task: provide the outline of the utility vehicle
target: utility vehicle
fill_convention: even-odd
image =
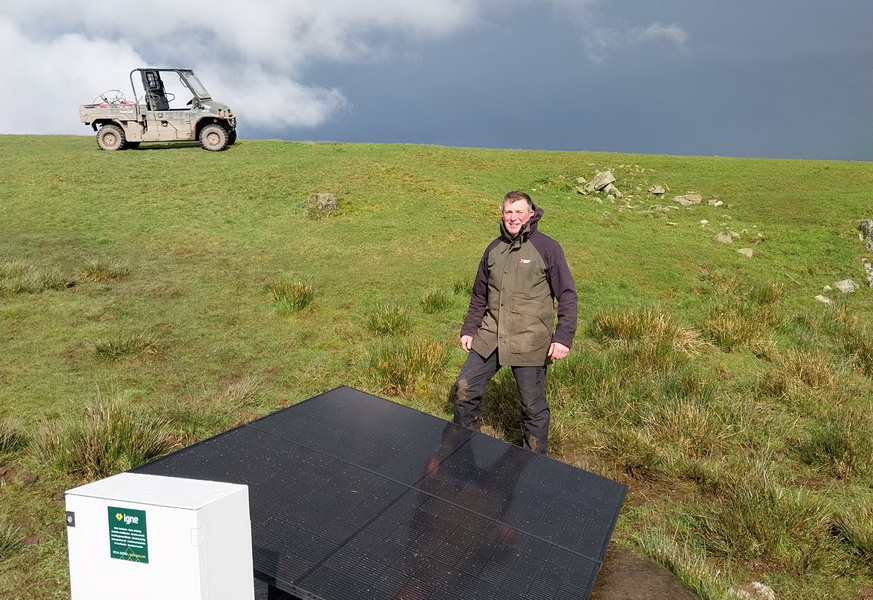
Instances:
[[[106,91],[96,97],[92,103],[80,106],[80,120],[94,129],[98,146],[104,150],[111,151],[138,147],[141,142],[154,142],[199,141],[206,150],[221,151],[236,141],[236,119],[228,105],[213,100],[209,93],[191,69],[138,68],[131,71],[130,76],[133,98],[129,101],[121,90],[115,89]]]

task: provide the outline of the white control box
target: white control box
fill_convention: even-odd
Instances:
[[[69,490],[65,496],[72,600],[254,600],[254,585],[248,487],[244,485],[133,473],[123,473]]]

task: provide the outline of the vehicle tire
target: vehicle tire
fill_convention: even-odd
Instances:
[[[119,126],[112,124],[108,124],[102,126],[98,131],[96,137],[97,144],[102,150],[109,151],[123,150],[125,147],[125,138],[123,130]]]
[[[201,132],[199,138],[204,149],[211,151],[223,151],[228,145],[228,132],[224,127],[218,124],[211,124],[204,127]]]
[[[234,144],[237,140],[237,133],[236,129],[233,129],[229,131],[228,136],[228,146]]]

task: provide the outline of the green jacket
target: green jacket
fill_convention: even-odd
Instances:
[[[499,364],[509,366],[540,366],[548,364],[548,348],[553,341],[571,348],[576,329],[578,299],[574,282],[561,247],[557,242],[537,230],[537,225],[544,211],[534,205],[534,214],[516,238],[511,238],[501,222],[501,236],[489,244],[481,259],[474,284],[469,309],[461,329],[461,335],[473,336],[472,350],[486,358],[497,349]],[[557,324],[555,318],[557,302]]]

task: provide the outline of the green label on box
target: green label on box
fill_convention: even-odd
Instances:
[[[148,563],[148,543],[145,511],[113,507],[109,506],[108,511],[110,554],[111,558],[129,561]]]

